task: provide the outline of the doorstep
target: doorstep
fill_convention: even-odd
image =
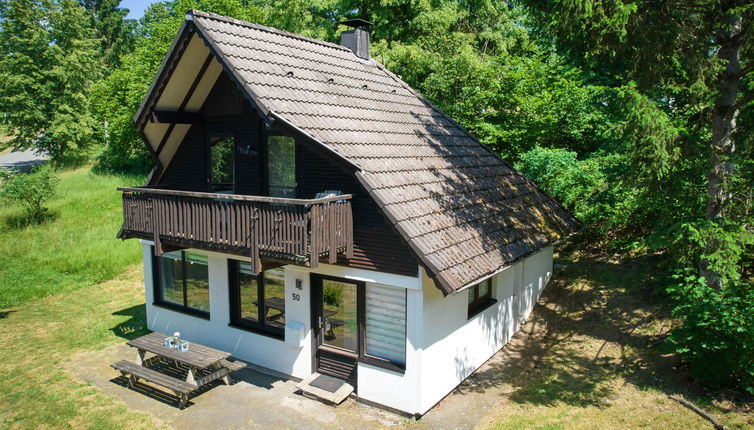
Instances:
[[[337,406],[341,403],[354,391],[354,387],[344,380],[315,372],[311,375],[300,382],[296,386],[304,396],[327,402]]]

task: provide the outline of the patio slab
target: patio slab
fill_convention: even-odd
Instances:
[[[521,343],[529,343],[537,330],[530,322],[517,334],[512,342],[499,352],[418,421],[349,399],[336,407],[296,394],[296,381],[250,368],[233,373],[234,385],[228,386],[216,381],[194,393],[185,410],[179,410],[174,396],[168,395],[160,388],[153,388],[141,381],[135,389],[129,389],[125,380],[108,365],[122,359],[134,360],[136,352],[125,344],[79,354],[67,365],[67,369],[76,379],[94,385],[105,394],[124,402],[132,409],[149,414],[175,428],[188,429],[213,428],[336,429],[372,429],[389,427],[398,428],[404,427],[420,429],[472,429],[487,422],[488,418],[513,389],[509,382],[527,366],[522,363]]]

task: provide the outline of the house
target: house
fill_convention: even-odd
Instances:
[[[349,381],[358,399],[412,414],[424,414],[511,339],[527,316],[551,276],[553,244],[576,229],[578,223],[563,207],[374,59],[369,58],[369,34],[360,27],[343,33],[339,45],[209,13],[190,10],[133,121],[156,162],[145,187],[123,188],[124,223],[119,238],[140,238],[143,248],[148,328],[164,332],[180,331],[187,339],[225,350],[253,364],[304,380],[318,372]]]

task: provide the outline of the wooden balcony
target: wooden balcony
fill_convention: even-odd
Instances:
[[[163,253],[163,245],[173,247],[189,247],[250,256],[254,270],[261,270],[261,258],[285,263],[316,267],[320,258],[327,258],[329,263],[336,263],[337,253],[344,253],[347,259],[353,255],[353,227],[350,194],[316,199],[294,199],[240,195],[207,193],[136,187],[117,189],[123,192],[124,225],[118,236],[123,239],[135,237],[154,241],[156,255]]]

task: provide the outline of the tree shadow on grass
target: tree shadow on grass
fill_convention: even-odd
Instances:
[[[42,225],[54,222],[59,218],[60,214],[56,211],[48,211],[43,214],[41,221],[37,221],[26,212],[24,211],[8,215],[3,217],[2,224],[7,231],[20,230],[29,227]]]
[[[675,356],[661,353],[658,347],[671,328],[667,307],[663,299],[654,294],[661,279],[653,256],[614,259],[609,256],[567,254],[555,264],[562,268],[544,292],[528,321],[501,353],[468,379],[459,389],[481,392],[506,384],[510,385],[509,398],[514,402],[548,406],[560,404],[601,407],[607,405],[620,381],[624,380],[642,389],[650,388],[669,393],[690,392],[692,384]]]
[[[146,323],[146,309],[144,304],[142,304],[120,310],[113,313],[114,316],[128,316],[130,318],[114,327],[110,329],[115,335],[127,340],[131,340],[149,333]]]

